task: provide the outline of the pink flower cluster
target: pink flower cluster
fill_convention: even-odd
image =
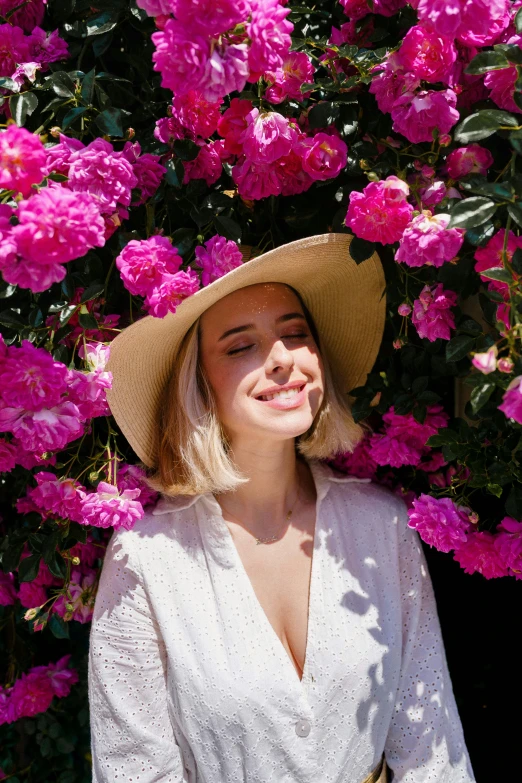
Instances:
[[[477,144],[471,144],[471,145],[460,147],[452,151],[448,156],[446,160],[446,169],[449,176],[453,179],[459,179],[473,173],[486,174],[494,161],[493,157],[490,151]]]
[[[350,201],[345,221],[346,225],[359,237],[372,242],[379,242],[383,244],[390,244],[399,240],[403,234],[412,217],[413,207],[408,203],[409,187],[404,181],[391,174],[384,180],[369,183],[362,192],[354,191],[350,192]]]
[[[457,304],[458,296],[456,292],[443,288],[442,282],[431,286],[426,284],[413,304],[412,322],[421,338],[425,338],[432,342],[439,338],[449,340],[451,336],[451,329],[455,329],[455,318],[450,308]]]
[[[132,203],[141,204],[155,193],[165,172],[165,167],[159,163],[159,156],[148,153],[141,155],[141,148],[138,142],[126,142],[121,152],[115,151],[111,143],[100,137],[85,146],[81,141],[60,134],[60,142],[47,149],[45,173],[58,172],[68,177],[68,181],[61,185],[75,192],[86,192],[95,198],[100,211],[105,218],[107,239],[114,231],[119,223],[113,219],[129,218],[127,207],[131,204],[132,190],[141,190],[141,197]]]
[[[43,180],[46,157],[45,149],[39,137],[23,128],[19,128],[14,122],[4,131],[0,133],[0,187],[21,194],[26,198],[31,194],[33,184],[38,184]]]
[[[0,15],[4,17],[18,7],[18,10],[14,11],[9,18],[10,24],[20,27],[26,32],[30,32],[37,26],[41,25],[44,18],[45,6],[45,0],[35,0],[20,7],[18,0],[0,0]]]
[[[12,686],[5,688],[0,687],[0,725],[6,723],[10,724],[24,717],[32,717],[47,710],[50,706],[54,697],[61,698],[66,697],[70,693],[72,686],[80,680],[76,669],[68,667],[71,655],[67,654],[54,663],[32,667],[29,671],[16,680]]]
[[[308,83],[313,83],[315,69],[309,56],[303,52],[289,52],[285,57],[280,67],[273,71],[265,71],[264,78],[269,85],[265,93],[266,100],[273,104],[280,104],[286,99],[293,99],[301,101],[308,96],[309,92],[301,92],[301,85]]]
[[[519,375],[512,379],[507,388],[503,396],[503,401],[498,407],[507,417],[512,419],[522,425],[522,376]]]
[[[491,238],[485,246],[477,249],[474,256],[476,260],[475,271],[479,274],[482,281],[486,282],[489,290],[499,292],[505,301],[497,307],[496,319],[505,324],[506,329],[510,329],[510,290],[507,282],[490,279],[483,274],[489,270],[504,270],[503,254],[505,238],[505,229],[499,229]],[[506,259],[510,264],[516,250],[522,248],[522,238],[510,231],[506,242]],[[517,274],[513,273],[515,281],[520,279]]]
[[[411,221],[405,230],[400,240],[399,248],[395,255],[395,260],[406,264],[411,267],[419,267],[425,265],[439,267],[455,258],[462,246],[465,232],[463,229],[447,228],[451,215],[441,213],[433,215],[429,210],[425,210]]]
[[[0,134],[0,185],[26,197],[17,203],[17,210],[6,204],[0,205],[0,269],[6,282],[40,293],[65,277],[65,263],[83,256],[90,248],[103,246],[106,240],[116,229],[122,217],[127,218],[133,189],[140,191],[140,197],[133,200],[132,205],[141,204],[155,193],[166,170],[158,161],[159,156],[148,154],[140,155],[141,149],[138,143],[127,142],[121,152],[115,152],[111,144],[100,137],[86,146],[79,141],[61,135],[59,143],[46,150],[38,137],[13,124]],[[69,178],[61,184],[50,181],[48,186],[37,191],[31,188],[54,170]],[[13,225],[12,218],[16,218],[17,224]]]
[[[422,80],[432,82],[448,82],[456,55],[456,51],[451,41],[446,40],[418,26],[409,30],[399,51],[389,55],[384,63],[373,68],[375,75],[370,86],[370,92],[374,94],[381,111],[391,113],[394,130],[413,143],[425,141],[431,142],[435,131],[440,135],[447,134],[459,118],[459,113],[456,109],[457,95],[451,87],[441,90],[417,90]]]
[[[110,527],[131,529],[137,519],[141,519],[144,513],[143,505],[151,502],[155,499],[155,495],[144,482],[142,473],[135,467],[132,471],[130,466],[125,466],[116,486],[105,481],[99,482],[96,491],[87,491],[77,480],[70,478],[59,478],[53,473],[42,471],[34,475],[38,486],[29,490],[26,497],[17,501],[17,510],[21,513],[34,510],[41,514],[44,518],[53,517],[72,520],[81,524],[104,528]]]
[[[35,347],[25,339],[20,347],[0,345],[0,431],[12,433],[10,442],[4,441],[4,469],[12,469],[16,463],[29,467],[37,463],[43,453],[60,450],[82,434],[86,422],[93,417],[107,413],[105,402],[105,390],[110,387],[112,376],[101,368],[87,373],[74,369],[69,369],[62,363],[54,360],[46,350]],[[32,464],[27,458],[32,457]]]
[[[50,63],[65,59],[68,55],[68,44],[59,36],[58,29],[48,33],[38,26],[42,21],[43,7],[41,0],[23,5],[11,0],[0,0],[0,17],[17,7],[21,6],[10,19],[8,23],[0,24],[0,77],[6,77],[12,80],[11,88],[0,87],[0,96],[10,91],[16,93],[23,89],[25,81],[34,82],[36,70],[48,71]],[[0,107],[0,112],[11,116],[8,102],[4,102]]]
[[[277,112],[260,112],[250,101],[234,98],[218,122],[218,131],[224,139],[224,150],[238,157],[232,170],[232,177],[237,185],[239,194],[245,199],[256,200],[273,195],[293,195],[304,192],[316,181],[322,181],[336,177],[347,163],[347,145],[334,133],[317,132],[314,136],[308,136],[299,130],[295,123]]]
[[[353,20],[358,20],[370,13],[370,7],[365,0],[339,0],[343,7],[345,14]],[[399,10],[406,5],[407,0],[373,0],[371,13],[379,14],[388,17],[393,15]]]
[[[337,455],[330,463],[333,468],[343,473],[362,478],[368,478],[375,479],[378,464],[372,455],[370,441],[371,436],[365,435],[352,452],[348,452]]]
[[[140,6],[152,15],[159,16],[159,30],[151,35],[155,48],[153,55],[154,69],[162,74],[162,87],[170,89],[178,96],[197,89],[207,101],[214,102],[235,90],[242,91],[248,81],[255,82],[266,72],[273,72],[282,68],[284,59],[290,51],[292,23],[286,18],[291,11],[279,0],[220,0],[216,3],[209,0],[140,0]]]
[[[105,223],[95,200],[89,193],[74,193],[51,182],[47,188],[43,188],[26,200],[19,201],[16,210],[5,204],[0,206],[0,271],[7,282],[38,292],[44,291],[54,283],[62,280],[66,273],[64,263],[82,257],[88,250],[105,245]],[[11,217],[17,217],[17,225],[11,225]]]
[[[509,5],[508,0],[451,0],[419,0],[416,4],[419,21],[427,28],[435,31],[440,35],[458,40],[468,46],[481,46],[490,45],[509,24]]]
[[[449,418],[440,405],[430,405],[423,423],[417,422],[412,413],[404,414],[397,414],[393,405],[383,416],[384,433],[373,433],[370,438],[369,447],[370,455],[377,465],[388,465],[392,467],[401,467],[405,465],[411,465],[427,470],[436,470],[444,462],[437,453],[433,453],[431,448],[426,445],[426,441],[433,435],[437,434],[438,430],[447,426]],[[424,457],[431,457],[428,464],[422,462]],[[437,455],[436,464],[432,462]]]
[[[146,240],[131,240],[116,258],[116,265],[119,270],[124,284],[131,294],[145,297],[144,305],[150,315],[162,318],[169,312],[175,313],[177,306],[187,297],[199,290],[199,278],[192,270],[180,271],[182,260],[177,251],[168,238],[161,235],[155,235]]]
[[[196,260],[201,269],[201,281],[203,286],[207,285],[221,277],[228,272],[242,264],[242,254],[235,242],[219,235],[215,235],[205,242],[203,246],[198,246],[195,251]]]
[[[494,533],[477,530],[475,526],[478,519],[477,515],[471,513],[469,508],[458,506],[448,497],[436,498],[422,493],[419,498],[415,499],[409,511],[409,526],[417,531],[424,542],[443,552],[454,550],[454,558],[468,574],[479,573],[488,579],[511,575],[518,579],[522,579],[522,523],[510,517],[504,517]]]
[[[469,519],[469,509],[456,506],[451,499],[446,497],[438,499],[422,493],[419,498],[413,501],[412,509],[409,510],[409,527],[415,529],[426,543],[443,552],[448,552],[466,541],[467,534],[473,529]]]

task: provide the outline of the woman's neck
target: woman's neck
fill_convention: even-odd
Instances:
[[[232,443],[231,458],[242,474],[249,479],[248,483],[242,485],[232,492],[216,495],[223,507],[248,525],[262,528],[265,523],[273,526],[275,521],[284,519],[298,497],[303,495],[303,483],[307,482],[307,468],[297,460],[293,439],[279,443],[262,444]]]

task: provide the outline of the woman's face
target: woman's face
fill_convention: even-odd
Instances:
[[[200,319],[200,359],[203,371],[214,393],[220,420],[232,442],[243,437],[283,440],[297,437],[308,430],[322,402],[324,394],[324,376],[322,360],[298,299],[290,288],[280,283],[265,283],[248,286],[224,297],[205,312]]]

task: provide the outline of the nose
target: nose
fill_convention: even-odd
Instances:
[[[291,351],[289,351],[282,340],[276,340],[272,345],[265,363],[265,369],[267,373],[273,373],[282,370],[288,371],[292,369],[295,363],[294,357]]]

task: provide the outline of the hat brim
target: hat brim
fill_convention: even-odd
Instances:
[[[241,288],[258,283],[278,282],[287,284],[297,290],[315,321],[323,350],[326,354],[340,389],[346,393],[363,384],[375,361],[383,335],[386,307],[384,271],[377,253],[358,265],[349,252],[352,235],[331,233],[298,240],[276,248],[243,264],[184,300],[175,311],[162,318],[146,316],[124,329],[111,344],[110,356],[106,369],[113,374],[112,388],[106,391],[109,406],[122,432],[142,462],[149,467],[155,466],[154,436],[159,417],[160,398],[169,377],[174,359],[185,334],[199,316],[221,298]]]

